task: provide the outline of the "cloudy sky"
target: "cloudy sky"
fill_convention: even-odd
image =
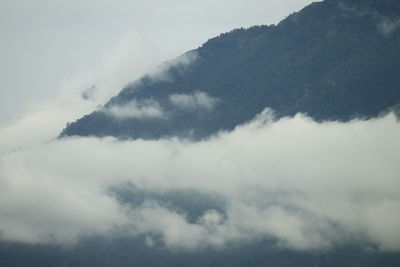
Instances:
[[[4,125],[6,121],[23,113],[32,102],[39,102],[44,98],[55,97],[65,80],[87,72],[101,73],[105,71],[120,81],[117,85],[129,82],[161,62],[174,57],[197,47],[210,38],[235,28],[255,25],[276,23],[292,12],[297,11],[313,0],[174,0],[170,1],[152,0],[119,0],[115,1],[103,0],[87,0],[83,1],[71,0],[40,0],[36,1],[24,0],[2,0],[0,4],[0,32],[1,36],[0,49],[0,125]],[[69,86],[86,87],[98,82],[95,77],[87,77],[81,81]]]
[[[167,247],[193,249],[204,246],[224,246],[227,242],[252,240],[261,237],[277,239],[279,246],[299,250],[330,247],[350,240],[375,244],[382,250],[400,250],[400,215],[399,144],[400,126],[393,114],[367,121],[356,119],[348,123],[331,122],[317,123],[303,115],[273,121],[271,110],[266,110],[251,122],[228,133],[220,133],[209,140],[193,143],[180,139],[119,141],[112,138],[81,138],[55,139],[65,124],[93,110],[128,83],[166,60],[198,46],[208,38],[236,27],[275,23],[311,1],[259,1],[253,0],[239,1],[142,1],[21,1],[0,1],[1,57],[1,101],[2,126],[0,132],[0,239],[27,242],[49,242],[74,243],[81,234],[106,234],[116,227],[128,228],[131,235],[156,233]],[[200,105],[207,96],[199,92],[193,96],[175,95],[170,99],[181,105]],[[196,216],[181,204],[195,197],[203,206]],[[95,99],[85,100],[80,96],[95,84],[98,91]],[[130,192],[144,197],[132,204],[124,202],[122,197]],[[150,234],[146,240],[149,247],[155,242]],[[172,196],[169,206],[162,204]],[[181,202],[176,201],[176,196],[182,196]],[[15,114],[20,118],[7,119]],[[112,111],[124,115],[124,111]]]

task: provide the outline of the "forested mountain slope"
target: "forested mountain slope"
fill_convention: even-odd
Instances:
[[[250,120],[267,107],[274,109],[277,117],[294,115],[299,112],[306,113],[317,120],[349,120],[355,117],[374,117],[400,102],[400,5],[398,1],[327,0],[314,3],[297,13],[291,15],[277,25],[271,26],[257,26],[246,29],[237,29],[209,40],[201,47],[187,53],[166,69],[163,74],[146,76],[126,87],[102,108],[72,123],[62,132],[62,136],[74,135],[115,136],[121,138],[134,138],[155,139],[168,136],[203,138],[222,130],[231,130],[236,126]]]

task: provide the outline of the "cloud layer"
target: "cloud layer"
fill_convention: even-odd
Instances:
[[[177,139],[153,141],[120,141],[110,138],[73,138],[53,141],[34,147],[3,153],[0,160],[0,239],[28,242],[72,242],[83,234],[104,234],[117,228],[127,229],[131,235],[145,234],[148,246],[160,241],[171,248],[194,249],[205,246],[221,247],[230,242],[250,242],[261,237],[276,240],[278,246],[300,250],[328,248],[343,242],[359,242],[374,243],[382,249],[400,250],[400,235],[397,228],[400,223],[400,167],[397,162],[400,155],[400,127],[394,115],[372,120],[355,120],[348,123],[330,122],[318,123],[303,115],[272,121],[270,112],[266,111],[249,124],[238,127],[232,132],[219,134],[208,140],[195,143]]]

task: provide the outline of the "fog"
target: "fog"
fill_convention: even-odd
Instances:
[[[206,246],[222,247],[228,242],[250,242],[259,238],[273,238],[278,246],[297,250],[324,249],[347,242],[373,243],[385,250],[400,250],[400,237],[398,232],[400,201],[400,168],[397,161],[400,155],[400,144],[397,140],[400,128],[395,116],[391,114],[378,119],[353,121],[346,123],[332,122],[318,123],[300,113],[294,118],[274,120],[272,111],[266,110],[251,122],[240,126],[231,132],[222,132],[204,141],[198,142],[176,139],[149,141],[140,140],[120,141],[113,138],[69,138],[50,141],[33,147],[2,153],[0,168],[0,226],[2,239],[29,242],[75,243],[82,234],[106,234],[117,228],[129,229],[130,235],[149,234],[148,241],[155,232],[161,237],[161,242],[171,248],[195,249]],[[184,207],[196,193],[203,199],[216,197],[224,204],[200,203],[193,211]],[[183,192],[190,192],[178,200],[168,201]],[[138,195],[142,196],[141,201],[131,201]],[[131,200],[123,201],[123,196],[130,196]]]

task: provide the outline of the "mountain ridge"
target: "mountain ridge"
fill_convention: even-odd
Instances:
[[[381,2],[352,0],[348,1],[327,0],[313,3],[302,10],[289,16],[275,26],[256,26],[246,29],[237,29],[209,40],[197,49],[187,52],[186,57],[196,55],[196,59],[189,60],[191,64],[175,64],[166,69],[164,75],[169,79],[155,79],[148,75],[127,86],[102,108],[68,125],[60,136],[78,135],[83,136],[113,136],[123,139],[156,139],[174,136],[197,139],[205,138],[222,130],[231,131],[238,125],[248,122],[266,108],[274,109],[277,118],[305,113],[317,121],[330,120],[348,121],[356,117],[367,118],[375,117],[400,102],[400,79],[397,72],[400,67],[400,21],[396,20],[400,12],[400,6],[396,1],[386,0]],[[108,112],[112,108],[117,111],[119,106],[126,116],[118,116],[118,112]],[[215,99],[212,108],[204,108],[206,101]]]

